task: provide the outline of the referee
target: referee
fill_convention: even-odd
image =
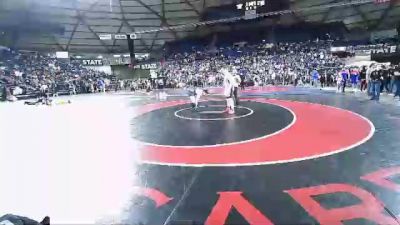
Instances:
[[[234,101],[236,106],[239,105],[238,91],[239,87],[240,86],[242,82],[241,77],[237,74],[235,74],[233,78],[234,78],[234,91],[233,89]]]

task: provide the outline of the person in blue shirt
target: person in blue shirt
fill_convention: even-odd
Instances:
[[[98,92],[103,92],[103,88],[104,82],[100,79],[98,79],[97,84],[97,88]]]
[[[343,69],[341,72],[341,76],[342,80],[341,78],[342,82],[341,80],[342,86],[342,91],[344,94],[347,83],[348,78],[349,80],[349,71],[347,69]]]
[[[350,75],[350,79],[354,93],[357,89],[357,85],[359,81],[359,73],[358,69],[354,68],[352,70],[351,68]]]
[[[315,68],[312,72],[312,86],[317,86],[319,77],[319,73],[318,72]]]

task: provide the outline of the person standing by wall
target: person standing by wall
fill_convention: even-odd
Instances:
[[[341,76],[342,71],[339,71],[336,76],[336,82],[337,88],[337,92],[340,92],[341,87],[342,83],[342,74]]]
[[[367,73],[366,66],[363,66],[360,72],[360,78],[361,82],[360,87],[360,91],[362,92],[367,89],[367,82],[366,77]]]
[[[366,72],[367,88],[367,94],[370,96],[372,96],[372,90],[373,88],[372,81],[371,77],[373,72],[376,70],[376,66],[373,64],[371,64],[367,70]]]
[[[341,71],[341,77],[342,93],[346,92],[345,91],[346,85],[347,85],[347,81],[349,78],[349,70],[345,68]]]
[[[395,78],[394,73],[394,71],[395,73],[394,68],[395,70],[394,65],[391,65],[389,68],[388,72],[389,74],[389,86],[390,94],[394,93],[393,92]]]
[[[396,90],[395,95],[394,93],[394,98],[399,97],[399,101],[400,99],[400,67],[398,66],[396,66],[394,70],[394,87]]]
[[[315,68],[312,72],[312,86],[317,87],[319,76],[319,74],[317,70]]]
[[[326,81],[326,74],[320,76],[320,80],[321,88],[324,88]]]
[[[9,91],[4,83],[4,86],[2,88],[2,93],[0,101],[6,101],[7,97],[6,99],[7,94]]]
[[[297,71],[295,71],[293,77],[293,83],[294,87],[297,87],[299,80],[299,76]]]
[[[371,82],[371,92],[372,98],[369,100],[374,100],[379,101],[380,94],[381,90],[381,75],[379,71],[377,70],[373,70],[375,71],[371,72],[371,78],[370,76]]]
[[[359,73],[358,69],[354,68],[353,68],[351,69],[350,70],[350,79],[353,91],[356,92],[357,90],[357,86],[359,79]]]
[[[381,92],[382,92],[384,88],[388,94],[389,92],[390,94],[390,87],[389,89],[390,82],[390,78],[391,80],[389,73],[389,68],[385,66],[383,66],[381,74],[382,79]]]

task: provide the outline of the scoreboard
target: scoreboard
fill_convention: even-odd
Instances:
[[[236,7],[239,10],[246,10],[244,11],[253,10],[257,10],[257,7],[261,7],[265,5],[265,0],[254,0],[256,1],[251,1],[237,4]]]
[[[219,6],[217,7],[212,7],[205,9],[202,15],[202,20],[205,21],[213,20],[224,19],[235,17],[245,16],[246,19],[252,19],[257,17],[257,14],[285,10],[289,9],[290,4],[290,0],[238,0],[232,4]]]
[[[244,13],[245,17],[246,20],[250,19],[254,19],[257,18],[257,8],[259,8],[265,6],[265,0],[254,0],[252,1],[245,2],[237,4],[236,3],[236,8],[239,10],[244,10],[245,14]]]

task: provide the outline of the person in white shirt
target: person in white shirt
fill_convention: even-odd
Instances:
[[[40,87],[40,91],[42,92],[46,92],[48,88],[47,84],[43,83]]]
[[[341,72],[343,71],[339,71],[338,73],[337,71],[336,78],[336,82],[337,88],[336,92],[340,92],[341,87],[342,83],[342,77]]]
[[[199,102],[202,95],[210,93],[208,91],[208,90],[197,87],[196,86],[193,90],[189,90],[189,95],[191,102],[192,108],[197,109],[198,107]]]
[[[224,68],[225,69],[221,69],[221,72],[224,76],[224,96],[226,97],[227,107],[227,112],[230,114],[234,114],[234,101],[233,97],[234,83],[235,83],[233,75],[226,69]]]
[[[259,76],[257,75],[255,75],[254,78],[254,85],[255,87],[259,87],[261,82],[261,80]]]

